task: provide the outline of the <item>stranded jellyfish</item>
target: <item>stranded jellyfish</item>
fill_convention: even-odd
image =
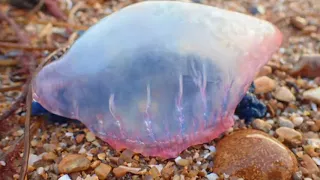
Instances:
[[[247,15],[204,5],[174,1],[145,1],[128,6],[102,19],[82,35],[60,59],[47,65],[38,73],[33,82],[33,98],[49,111],[60,116],[79,120],[98,136],[117,150],[126,148],[147,156],[158,156],[166,158],[176,157],[182,151],[190,146],[207,142],[217,137],[233,125],[233,117],[235,109],[253,81],[255,75],[279,47],[282,40],[282,36],[279,30],[270,23]]]

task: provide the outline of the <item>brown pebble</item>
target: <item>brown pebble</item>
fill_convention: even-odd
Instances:
[[[319,139],[319,134],[311,131],[307,131],[309,132],[305,132],[303,135],[304,138],[307,139]]]
[[[114,172],[115,176],[119,178],[122,177],[128,172],[135,174],[142,175],[146,173],[147,172],[146,169],[142,170],[140,169],[142,168],[132,168],[124,166],[120,166],[118,167],[113,169],[113,174]]]
[[[320,154],[315,151],[315,147],[311,145],[307,145],[303,147],[305,152],[312,157],[318,157],[319,155]]]
[[[137,161],[141,160],[139,159],[141,158],[137,155],[134,155],[133,159]]]
[[[284,140],[289,142],[293,144],[301,144],[302,138],[302,134],[299,132],[291,128],[285,127],[281,127],[277,129],[276,130],[276,134],[281,138]]]
[[[89,166],[94,169],[95,168],[99,165],[100,165],[101,161],[97,160],[93,162],[93,163]]]
[[[98,167],[94,168],[96,169],[94,170],[97,175],[99,179],[106,179],[110,172],[111,172],[112,168],[111,166],[103,163],[101,163]]]
[[[59,164],[58,166],[60,173],[68,173],[81,171],[86,170],[90,167],[90,162],[85,155],[77,154],[69,154],[65,156]]]
[[[257,77],[266,76],[272,73],[272,68],[269,66],[263,66],[260,71],[256,76]]]
[[[320,87],[318,88],[308,90],[303,93],[303,98],[307,100],[309,100],[320,105]]]
[[[302,17],[298,16],[296,16],[291,19],[291,24],[295,27],[301,30],[306,26],[307,26],[308,23],[306,19]]]
[[[32,172],[33,171],[37,168],[34,167],[29,165],[27,170],[29,171],[27,172]]]
[[[188,166],[190,164],[189,160],[185,159],[180,159],[176,161],[176,164],[180,166]]]
[[[283,86],[284,87],[277,88],[274,94],[274,96],[277,100],[287,102],[291,102],[296,100],[295,96],[292,93],[288,88]]]
[[[318,27],[314,25],[310,25],[303,28],[303,33],[306,34],[310,34],[316,32],[318,28],[316,28]]]
[[[313,124],[315,125],[311,125],[310,128],[313,132],[318,132],[320,129],[317,125]]]
[[[86,138],[88,142],[90,142],[94,141],[96,138],[94,134],[95,133],[93,133],[89,131],[88,133],[87,131]]]
[[[319,127],[317,128],[320,128],[320,120],[315,120],[315,124]]]
[[[110,161],[114,163],[118,164],[119,158],[120,157],[109,157]]]
[[[309,175],[310,175],[314,174],[319,173],[319,169],[315,163],[309,155],[303,155],[302,160],[302,161],[301,165],[305,168],[306,168],[307,171]]]
[[[287,75],[286,72],[278,70],[275,70],[274,74],[278,77],[284,79],[286,76]]]
[[[128,149],[126,149],[121,153],[120,158],[120,159],[124,160],[126,162],[131,162],[132,161],[132,157],[134,154],[134,152]]]
[[[169,161],[163,169],[162,168],[161,175],[164,177],[162,178],[169,179],[174,173],[174,163]]]
[[[266,93],[270,92],[274,90],[276,86],[276,84],[274,80],[266,76],[263,76],[258,78],[254,81],[255,87],[255,93]]]
[[[272,126],[272,125],[268,123],[263,120],[259,119],[257,119],[252,122],[252,126],[256,129],[257,129],[261,130],[265,132],[269,132],[271,130]]]
[[[290,73],[291,75],[296,76],[300,76],[304,77],[313,78],[320,76],[320,70],[319,72],[320,64],[320,54],[304,54],[306,55],[302,55],[299,60],[297,64],[296,62]]]
[[[19,179],[20,175],[19,177],[19,174],[14,174],[13,177],[15,179]]]
[[[34,147],[38,145],[38,141],[36,140],[31,140],[30,144],[31,144],[32,147]]]
[[[161,175],[157,168],[156,167],[152,167],[149,172],[152,176],[154,178],[156,178],[160,176]]]
[[[105,160],[106,156],[106,154],[104,153],[99,153],[97,156],[99,160]]]
[[[43,149],[44,147],[45,151],[50,152],[56,151],[54,150],[58,147],[54,144],[43,144]]]
[[[149,165],[157,165],[157,162],[155,158],[153,158],[149,161]]]
[[[13,136],[18,137],[22,136],[24,134],[24,130],[22,129],[19,130],[12,133]]]
[[[312,176],[313,180],[320,180],[320,177],[314,174],[312,174]]]
[[[85,135],[83,134],[78,134],[76,137],[76,143],[78,143],[78,144],[83,142]]]
[[[308,170],[307,169],[303,167],[299,167],[299,168],[303,175],[308,175]]]
[[[114,175],[118,178],[125,176],[127,172],[127,170],[122,168],[116,167],[118,168],[114,168],[113,171]]]
[[[49,153],[43,155],[42,158],[43,160],[52,161],[57,159],[57,155],[54,153],[53,152],[49,152]]]
[[[246,129],[233,132],[231,135],[225,137],[218,142],[216,155],[214,161],[214,167],[213,172],[220,174],[226,173],[232,177],[243,178],[247,180],[266,179],[281,179],[285,180],[291,178],[294,172],[298,169],[297,165],[297,161],[293,153],[288,148],[271,136],[261,131],[250,129]]]

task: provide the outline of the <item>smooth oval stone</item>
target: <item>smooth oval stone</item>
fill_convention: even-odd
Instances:
[[[92,132],[118,150],[126,148],[136,152],[148,156],[176,157],[179,153],[190,146],[207,142],[217,137],[223,132],[233,125],[233,116],[235,109],[252,82],[255,75],[279,47],[282,40],[282,36],[279,30],[271,23],[243,14],[204,5],[174,1],[144,1],[126,7],[104,18],[84,33],[60,59],[46,66],[38,73],[33,82],[34,99],[50,112],[61,116],[79,120],[87,126]]]
[[[297,161],[293,153],[285,146],[277,140],[266,133],[257,130],[248,129],[244,130],[238,130],[220,140],[216,147],[217,149],[216,155],[214,161],[214,172],[218,174],[226,174],[231,176],[229,177],[243,178],[246,180],[284,180],[291,179],[294,172],[298,170]]]

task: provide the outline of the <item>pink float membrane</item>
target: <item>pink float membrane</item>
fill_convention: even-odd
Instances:
[[[33,98],[49,111],[58,115],[79,120],[85,124],[92,132],[118,150],[127,148],[147,156],[159,156],[165,158],[173,158],[190,146],[208,142],[217,137],[233,125],[233,114],[236,107],[246,92],[255,75],[279,47],[282,41],[282,36],[278,29],[268,22],[246,15],[209,6],[175,1],[145,1],[128,6],[106,17],[93,26],[74,43],[68,52],[58,60],[46,66],[38,73],[33,82]]]

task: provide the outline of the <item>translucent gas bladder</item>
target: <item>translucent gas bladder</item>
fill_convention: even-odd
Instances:
[[[253,17],[238,13],[204,5],[174,1],[145,1],[128,6],[104,18],[82,35],[60,59],[44,67],[33,80],[33,91],[34,99],[52,113],[66,117],[80,120],[99,137],[107,142],[114,148],[118,150],[127,148],[144,155],[157,156],[168,158],[174,157],[189,146],[207,142],[217,137],[226,130],[233,125],[233,114],[236,107],[247,90],[253,80],[254,76],[280,46],[282,40],[282,36],[278,29],[270,23]]]

